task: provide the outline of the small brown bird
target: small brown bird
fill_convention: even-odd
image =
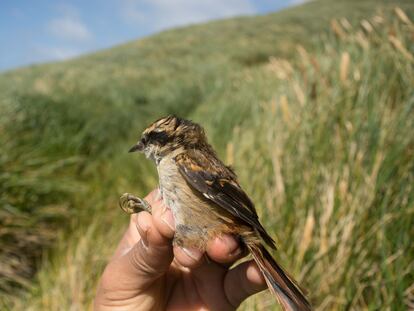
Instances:
[[[189,248],[194,247],[204,251],[209,240],[225,233],[237,236],[245,247],[249,250],[260,269],[270,290],[276,297],[285,310],[311,310],[310,304],[292,278],[288,276],[265,248],[263,242],[275,250],[275,243],[260,223],[253,203],[239,185],[236,175],[232,169],[221,162],[213,149],[207,141],[203,128],[196,123],[173,116],[169,116],[153,122],[143,133],[142,138],[129,152],[141,151],[156,163],[159,176],[159,188],[164,202],[172,211],[175,220],[176,230],[173,242],[177,245]],[[150,208],[146,202],[130,195],[126,194],[121,198],[121,207],[130,212],[137,212],[143,207]]]

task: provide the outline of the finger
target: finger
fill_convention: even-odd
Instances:
[[[173,238],[175,231],[175,224],[173,215],[171,211],[168,207],[166,207],[164,203],[161,202],[161,203],[153,205],[152,212],[154,223],[158,230],[163,235],[168,238]]]
[[[159,188],[157,188],[153,190],[144,198],[151,206],[155,204],[159,204],[162,202],[162,198],[160,193]]]
[[[232,310],[236,309],[230,304],[223,290],[223,281],[226,274],[228,270],[220,264],[213,261],[205,260],[201,265],[195,268],[191,269],[192,276],[195,284],[198,290],[200,297],[202,301],[209,302],[206,308],[210,310]]]
[[[160,193],[158,188],[157,188],[153,190],[143,199],[152,207],[150,208],[157,208],[158,205],[162,204],[162,201]],[[132,224],[132,226],[136,226],[137,222],[137,218],[139,213],[133,213],[135,214],[131,214],[130,221]]]
[[[139,234],[135,226],[135,234],[131,234],[132,231],[128,229],[124,234],[115,251],[112,257],[111,256],[111,261],[112,261],[124,255],[131,250],[131,249],[140,239],[140,238]]]
[[[244,262],[239,265],[228,271],[224,279],[224,291],[229,302],[235,307],[239,306],[241,302],[250,296],[267,288],[266,283],[262,274],[256,263],[252,260],[250,261]]]
[[[130,217],[130,221],[127,229],[118,245],[118,246],[111,260],[113,260],[125,254],[140,240],[140,236],[137,230],[137,224],[138,214],[132,214]],[[155,206],[161,204],[161,197],[159,194],[159,190],[155,189],[146,196],[145,199],[151,206]]]
[[[147,248],[156,250],[159,248],[167,247],[172,249],[171,239],[166,237],[159,231],[155,225],[153,216],[147,212],[142,212],[138,214],[137,222],[137,226],[136,228],[140,234],[141,240]]]
[[[185,247],[174,246],[173,250],[174,254],[175,261],[180,265],[184,267],[192,269],[200,266],[204,261],[205,260],[203,252],[197,249],[193,248],[183,248]]]
[[[151,209],[156,208],[160,205],[162,204],[161,196],[157,187],[156,189],[152,190],[144,199],[151,207]],[[140,213],[134,213],[136,214],[131,214],[130,219],[130,225],[129,230],[131,229],[136,232],[135,228],[137,224],[138,214]]]
[[[206,251],[209,257],[214,261],[224,264],[231,264],[241,258],[246,254],[240,244],[234,236],[226,234],[224,234],[208,242]]]
[[[117,248],[111,260],[113,260],[119,257],[124,255],[140,240],[140,236],[138,231],[137,228],[137,218],[138,214],[134,214],[130,216],[130,221],[128,225],[128,227],[123,236],[117,247]]]
[[[108,286],[112,289],[125,289],[129,293],[135,290],[139,291],[150,285],[169,269],[173,256],[171,240],[163,236],[157,229],[153,222],[152,216],[146,212],[140,212],[137,218],[137,228],[142,238],[124,255],[117,258],[110,263],[105,270],[102,280],[104,286]]]

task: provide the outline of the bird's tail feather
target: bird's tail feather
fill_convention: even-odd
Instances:
[[[295,282],[277,263],[263,245],[254,243],[254,244],[247,243],[247,246],[262,273],[271,292],[274,294],[281,305],[286,311],[310,311],[311,307],[309,303],[299,287]]]

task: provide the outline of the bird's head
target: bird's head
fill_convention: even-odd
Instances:
[[[176,117],[177,116],[170,115],[154,122],[146,128],[137,144],[130,149],[129,152],[142,152],[149,158],[158,161],[163,157],[173,151],[179,148],[187,149],[188,148],[199,148],[207,144],[206,137],[203,128],[194,122]]]

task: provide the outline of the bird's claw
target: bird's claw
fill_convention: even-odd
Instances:
[[[119,201],[119,205],[123,211],[129,214],[140,213],[138,212],[145,211],[151,213],[151,207],[149,203],[144,199],[139,198],[131,194],[127,193],[125,193],[120,197]]]

